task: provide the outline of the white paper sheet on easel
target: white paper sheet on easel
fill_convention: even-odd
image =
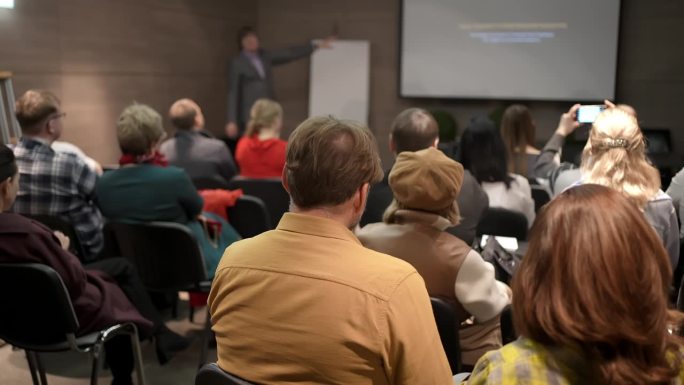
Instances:
[[[370,58],[370,45],[368,41],[336,40],[331,49],[319,49],[312,55],[309,106],[309,116],[326,115],[332,115],[339,118],[355,120],[368,125],[369,97]]]

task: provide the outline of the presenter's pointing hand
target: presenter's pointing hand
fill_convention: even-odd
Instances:
[[[236,124],[231,122],[231,123],[226,124],[225,129],[226,134],[229,138],[233,139],[237,137],[238,135],[238,128]]]
[[[337,37],[333,35],[331,35],[322,40],[319,40],[316,44],[316,48],[321,48],[328,49],[332,48],[332,44],[335,40],[336,42]]]

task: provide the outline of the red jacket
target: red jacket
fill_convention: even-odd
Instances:
[[[239,141],[237,145],[235,157],[240,169],[240,175],[247,177],[256,178],[281,177],[285,162],[285,158],[287,142],[277,138],[261,140],[255,135],[251,137],[242,137]]]

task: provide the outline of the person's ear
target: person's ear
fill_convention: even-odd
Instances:
[[[288,193],[289,194],[290,192],[289,185],[287,177],[287,162],[283,168],[282,174],[281,176],[282,184],[284,188]]]
[[[358,211],[363,210],[366,204],[370,188],[370,183],[365,183],[361,185],[355,194],[354,205],[354,209]]]
[[[54,135],[54,128],[53,123],[55,120],[53,119],[49,119],[45,124],[45,128],[46,132],[52,135],[53,133]]]
[[[389,137],[389,149],[391,153],[396,154],[396,144],[393,138],[393,136],[390,132]]]
[[[438,148],[439,141],[439,137],[437,137],[434,141],[432,147],[437,148]]]

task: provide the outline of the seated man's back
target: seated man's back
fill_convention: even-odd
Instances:
[[[217,178],[226,182],[236,175],[236,171],[233,159],[227,146],[221,140],[205,137],[200,132],[178,131],[174,138],[168,140],[161,145],[160,152],[165,155],[170,164],[183,169],[193,180],[198,179],[215,179]]]
[[[311,118],[300,125],[291,136],[283,182],[292,199],[291,212],[284,215],[276,229],[236,243],[227,249],[216,272],[208,302],[217,341],[218,363],[221,368],[252,382],[263,384],[450,384],[453,380],[437,331],[424,281],[409,264],[389,256],[364,248],[349,229],[357,225],[363,211],[370,183],[380,179],[382,174],[375,144],[369,130],[357,124],[328,118]]]
[[[14,150],[20,175],[18,196],[12,210],[20,214],[57,216],[73,225],[88,258],[94,257],[102,250],[103,244],[102,228],[103,222],[100,212],[92,201],[97,176],[76,154],[55,152],[50,146],[36,139],[22,138]]]
[[[169,163],[182,169],[194,180],[199,179],[211,179],[221,182],[228,182],[237,172],[233,158],[227,146],[221,141],[207,136],[204,131],[205,120],[201,108],[192,100],[185,98],[174,102],[169,111],[169,118],[176,130],[175,136],[163,143],[160,148],[160,152],[168,159]]]

